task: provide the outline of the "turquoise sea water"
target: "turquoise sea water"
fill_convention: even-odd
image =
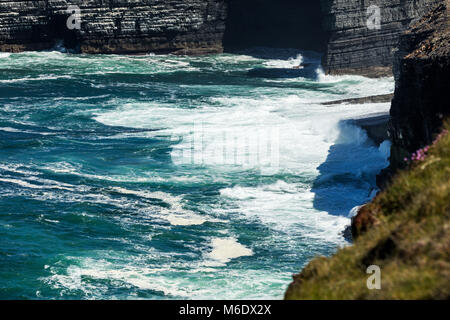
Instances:
[[[322,106],[319,102],[393,92],[393,78],[373,79],[351,76],[325,76],[320,70],[318,55],[290,50],[260,50],[238,54],[226,54],[200,57],[91,55],[71,55],[58,52],[0,53],[0,299],[281,299],[293,275],[314,256],[331,254],[346,243],[340,233],[348,223],[350,210],[371,198],[378,171],[387,165],[387,143],[376,147],[360,129],[349,124],[344,120],[370,113],[388,111],[389,104]],[[265,170],[263,161],[225,162],[215,157],[223,150],[229,150],[236,141],[246,141],[248,145],[237,156],[252,157],[252,140],[247,138],[255,134],[277,137],[277,170]],[[192,136],[200,123],[205,149],[192,148]],[[305,70],[291,69],[302,61],[314,64]],[[234,139],[221,139],[230,132]]]

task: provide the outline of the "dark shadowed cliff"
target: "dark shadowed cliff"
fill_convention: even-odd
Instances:
[[[393,143],[391,155],[391,166],[393,170],[404,167],[405,163],[404,159],[420,148],[431,143],[441,128],[444,119],[450,116],[450,45],[449,8],[443,4],[426,16],[401,37],[399,47],[394,64],[394,72],[396,80],[396,88],[391,110],[391,125],[390,132]]]
[[[374,76],[391,74],[393,51],[397,44],[399,34],[405,30],[411,21],[420,17],[441,0],[378,0],[374,1],[336,0],[275,0],[132,0],[71,0],[19,1],[1,0],[0,5],[0,51],[15,51],[48,49],[54,46],[56,41],[62,40],[65,46],[86,53],[161,53],[198,54],[222,52],[224,47],[228,49],[252,46],[274,46],[316,50],[324,53],[324,68],[327,73],[354,73]],[[66,11],[70,4],[80,7],[81,28],[69,30],[66,26],[66,22],[71,13]],[[370,16],[368,9],[372,4],[380,7],[380,29],[368,29],[367,22]]]

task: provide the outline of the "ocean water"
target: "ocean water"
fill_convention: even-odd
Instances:
[[[394,92],[393,78],[371,79],[355,76],[326,76],[321,72],[318,54],[292,50],[256,49],[238,54],[225,54],[199,57],[165,56],[74,55],[50,51],[0,55],[0,299],[281,299],[291,279],[312,257],[331,254],[347,243],[340,233],[349,223],[350,210],[370,199],[374,195],[376,174],[388,164],[388,141],[376,147],[365,133],[346,120],[372,113],[388,111],[390,104],[344,105],[323,106],[320,102]],[[305,70],[291,69],[302,62],[311,63]],[[261,141],[267,141],[268,150],[261,152]],[[234,154],[236,143],[245,146]]]

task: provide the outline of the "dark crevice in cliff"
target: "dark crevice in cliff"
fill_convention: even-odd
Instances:
[[[226,29],[224,37],[224,45],[225,51],[232,51],[246,47],[251,47],[258,46],[265,47],[296,48],[321,52],[325,51],[328,40],[328,36],[322,27],[323,15],[321,8],[320,1],[308,1],[284,0],[271,1],[267,0],[228,0],[228,15],[226,23]]]
[[[14,32],[12,39],[24,39],[25,48],[28,50],[43,50],[50,49],[57,45],[61,45],[70,50],[77,50],[80,45],[80,41],[75,30],[71,30],[67,28],[66,23],[69,15],[59,14],[49,14],[45,22],[44,23],[33,25],[29,32],[22,31]]]
[[[80,46],[80,42],[77,35],[75,28],[71,30],[67,28],[67,23],[68,15],[54,15],[50,17],[50,18],[48,23],[43,27],[45,32],[48,36],[50,41],[54,43],[61,42],[63,46],[67,49],[74,50],[78,49]]]

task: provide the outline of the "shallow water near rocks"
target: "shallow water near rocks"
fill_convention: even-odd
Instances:
[[[320,70],[318,55],[290,50],[267,50],[257,53],[227,54],[197,57],[159,56],[73,55],[56,52],[35,52],[0,55],[0,299],[12,299],[281,299],[292,275],[315,256],[331,254],[346,243],[340,233],[349,222],[348,214],[352,208],[369,200],[375,186],[375,175],[387,165],[387,147],[374,145],[362,130],[346,123],[345,119],[389,110],[389,104],[345,105],[323,106],[320,102],[389,93],[395,88],[393,78],[371,79],[354,76],[325,76]],[[263,160],[225,163],[217,155],[236,141],[244,141],[255,132],[268,136],[277,133],[278,157],[276,170],[264,170]],[[202,139],[208,150],[192,148],[191,139],[198,124],[202,127]],[[313,63],[307,70],[291,71],[302,62]],[[252,141],[239,156],[251,158]],[[222,139],[226,132],[232,133],[234,139]]]

